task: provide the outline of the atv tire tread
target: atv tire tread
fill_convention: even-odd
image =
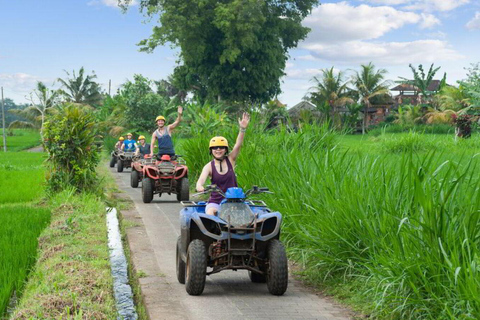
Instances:
[[[176,259],[177,260],[176,269],[177,280],[178,280],[180,284],[185,284],[185,271],[186,266],[185,262],[181,259],[180,245],[181,241],[181,236],[179,236],[177,240]]]
[[[283,244],[279,240],[275,239],[270,242],[268,246],[268,250],[267,254],[269,263],[266,280],[268,289],[271,294],[280,296],[284,294],[287,289],[288,283],[288,263],[285,248]]]
[[[188,201],[189,199],[189,182],[187,177],[185,177],[179,180],[179,184],[177,192],[177,201]]]
[[[123,161],[120,159],[118,159],[117,162],[117,172],[123,172]]]
[[[116,157],[112,156],[110,161],[110,165],[109,163],[110,168],[113,168],[117,162],[117,161]]]
[[[142,199],[144,203],[150,203],[153,199],[153,180],[147,177],[142,180]]]
[[[187,254],[186,275],[186,280],[185,284],[186,290],[189,295],[198,295],[202,294],[205,286],[206,277],[207,261],[207,256],[206,247],[203,241],[198,239],[196,239],[189,243]]]
[[[139,172],[132,168],[131,177],[131,187],[133,188],[137,188],[139,184]]]

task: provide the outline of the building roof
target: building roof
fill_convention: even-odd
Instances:
[[[416,86],[409,84],[402,83],[404,84],[400,84],[389,90],[392,91],[419,91],[419,90]],[[441,81],[439,80],[432,80],[429,85],[427,89],[427,91],[438,91],[440,86]]]

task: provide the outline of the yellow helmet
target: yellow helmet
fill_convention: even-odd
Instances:
[[[141,135],[138,137],[138,140],[145,139],[145,136]]]
[[[127,137],[128,135],[133,136],[132,133],[127,133]]]
[[[157,116],[155,122],[159,121],[157,120],[162,120],[166,121],[164,116]]]
[[[124,141],[125,140],[123,136],[119,137],[120,142],[121,141]]]
[[[227,139],[221,136],[216,136],[218,137],[213,137],[210,141],[209,148],[216,147],[224,147],[228,148],[228,143]]]

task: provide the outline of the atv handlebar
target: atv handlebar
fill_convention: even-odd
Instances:
[[[224,198],[226,196],[225,194],[217,185],[213,184],[214,185],[208,185],[206,186],[204,191],[193,194],[192,197],[195,197],[200,195],[209,193],[213,192],[217,192],[221,194]],[[248,195],[253,194],[257,194],[264,193],[273,194],[273,192],[269,191],[269,188],[265,187],[259,187],[254,185],[250,190],[246,191],[245,195],[248,197]]]

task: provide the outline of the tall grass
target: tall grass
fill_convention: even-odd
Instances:
[[[354,289],[348,294],[365,302],[372,316],[383,319],[476,319],[480,317],[480,278],[479,274],[480,240],[480,181],[478,174],[479,162],[475,145],[462,145],[463,150],[441,154],[434,151],[418,150],[414,147],[421,137],[407,137],[406,148],[400,148],[397,153],[387,152],[372,154],[346,151],[335,146],[336,136],[324,128],[303,127],[300,133],[289,133],[282,131],[272,135],[256,133],[247,136],[238,161],[237,174],[241,186],[261,185],[269,187],[276,194],[265,199],[271,208],[284,213],[283,239],[287,243],[291,256],[304,264],[307,275],[311,281],[332,283]],[[196,145],[183,144],[195,159]],[[460,146],[449,141],[450,150]]]
[[[35,263],[38,243],[37,239],[40,233],[47,225],[50,219],[50,210],[34,208],[23,206],[13,206],[11,207],[0,207],[0,308],[0,316],[5,312],[12,294],[16,291],[18,295],[22,288],[30,268]]]

